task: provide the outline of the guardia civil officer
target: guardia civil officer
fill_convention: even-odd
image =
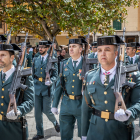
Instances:
[[[42,113],[44,113],[53,124],[57,132],[61,131],[60,130],[58,123],[54,115],[51,111],[52,93],[52,85],[50,85],[45,85],[46,72],[45,71],[47,64],[48,57],[48,53],[47,52],[49,48],[52,43],[49,41],[40,41],[39,44],[39,51],[41,55],[40,55],[36,58],[35,58],[33,66],[33,73],[35,88],[35,118],[36,124],[37,134],[34,138],[33,136],[33,140],[37,140],[43,138],[44,138],[43,122]],[[56,69],[52,71],[51,75],[50,73],[51,79],[52,84],[56,81],[58,71],[57,70],[57,65],[55,62],[55,67]]]
[[[85,98],[83,98],[82,109],[82,140],[125,140],[134,139],[134,130],[133,122],[140,114],[140,75],[139,71],[136,77],[136,82],[135,80],[136,85],[134,89],[132,91],[126,105],[127,109],[125,112],[123,109],[120,109],[114,114],[115,103],[116,99],[113,92],[114,81],[115,81],[114,77],[116,73],[116,66],[115,59],[118,53],[117,49],[117,45],[124,42],[117,36],[106,36],[104,37],[99,37],[97,41],[97,45],[98,59],[101,65],[101,67],[94,70],[89,71],[87,74],[85,91],[84,94]],[[123,96],[124,100],[128,93],[124,87],[122,94],[122,98]],[[88,107],[91,105],[92,109]],[[132,129],[133,131],[129,131]]]
[[[12,63],[14,59],[14,51],[21,51],[21,49],[16,45],[12,46],[11,44],[0,44],[0,69],[2,69],[1,73],[0,74],[0,139],[3,140],[15,140],[15,139],[19,140],[23,140],[28,139],[28,135],[27,124],[25,119],[23,119],[23,115],[24,116],[31,111],[34,105],[34,85],[32,76],[26,77],[25,81],[25,85],[29,86],[28,87],[24,92],[20,89],[17,89],[16,91],[16,95],[17,113],[17,117],[15,114],[14,110],[11,110],[11,111],[7,113],[7,111],[10,99],[9,96],[9,90],[11,86],[15,72],[15,67]],[[25,127],[26,129],[26,130],[24,129]]]
[[[61,97],[63,94],[63,98],[61,104],[59,120],[60,122],[60,126],[61,140],[72,140],[73,138],[74,125],[77,119],[78,129],[78,137],[81,137],[81,113],[82,95],[82,91],[81,93],[82,87],[82,80],[79,79],[79,73],[81,73],[82,69],[82,65],[83,59],[81,55],[82,49],[82,44],[87,44],[87,42],[85,40],[81,39],[70,39],[69,42],[69,53],[71,57],[62,61],[60,65],[60,75],[59,79],[56,84],[56,88],[55,90],[53,103],[52,107],[52,111],[54,114],[58,114],[58,105]]]
[[[88,58],[97,58],[97,42],[96,41],[91,44],[92,48],[92,54],[91,52],[88,56]]]
[[[31,47],[32,49],[32,45],[30,45],[30,42],[27,42],[27,51],[26,55],[27,61],[26,63],[27,67],[32,67],[32,60],[33,58],[32,59],[33,54],[33,51],[30,51]]]
[[[140,61],[140,56],[138,55],[136,55],[137,48],[139,45],[139,43],[135,42],[130,42],[132,43],[127,43],[126,51],[128,58],[128,64],[132,64],[137,63]]]
[[[88,58],[97,58],[97,42],[95,41],[91,44],[92,48],[92,52],[89,54],[88,53]],[[97,64],[93,64],[91,68],[91,69],[95,69],[97,66]]]

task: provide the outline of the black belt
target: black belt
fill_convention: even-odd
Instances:
[[[73,100],[77,100],[82,99],[82,95],[76,95],[78,96],[73,95],[69,95],[69,94],[65,92],[65,93],[69,98],[69,99]]]
[[[0,119],[1,121],[14,122],[22,122],[23,120],[23,118],[22,117],[18,119],[14,120],[9,119],[5,116],[0,114]]]
[[[45,82],[45,79],[41,77],[40,78],[35,75],[34,74],[34,78],[40,81],[41,82]]]
[[[114,119],[114,113],[108,112],[106,111],[102,111],[96,110],[94,107],[92,112],[94,116],[95,115],[100,117],[104,119]]]

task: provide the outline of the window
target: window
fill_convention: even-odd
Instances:
[[[121,21],[119,22],[118,20],[114,20],[113,23],[113,28],[116,30],[122,30],[122,26]]]

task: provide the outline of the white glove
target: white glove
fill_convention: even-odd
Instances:
[[[59,113],[58,114],[58,109],[54,107],[51,109],[51,111],[54,115],[58,115]]]
[[[17,116],[15,116],[15,114],[14,110],[11,110],[10,112],[6,114],[6,116],[7,118],[12,120],[16,120],[17,118],[21,113],[18,109],[17,112]]]
[[[115,111],[114,117],[115,119],[121,122],[127,121],[131,115],[133,113],[129,110],[124,111],[123,109],[119,109],[119,111],[118,109],[116,113]]]
[[[46,81],[45,84],[45,85],[50,86],[52,83],[51,79],[50,81]]]
[[[82,136],[82,139],[80,140],[86,140],[88,138],[86,136]]]
[[[33,48],[30,48],[29,52],[34,50],[33,49]]]

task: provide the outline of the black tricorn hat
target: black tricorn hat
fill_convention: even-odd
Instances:
[[[6,42],[7,40],[7,39],[4,35],[0,35],[0,42]]]
[[[92,46],[96,46],[93,48],[97,48],[97,41],[95,41],[90,45]]]
[[[15,44],[0,44],[0,51],[21,51],[21,49]]]
[[[13,51],[22,51],[20,47],[16,44],[12,43],[14,44],[10,44],[13,46]]]
[[[117,35],[113,35],[111,36],[107,36],[99,37],[97,40],[97,46],[108,45],[117,45],[124,44],[123,40],[118,36]]]
[[[31,44],[30,43],[30,42],[26,42],[26,46]]]
[[[136,48],[140,46],[140,44],[137,42],[130,42],[132,43],[127,43],[127,47],[136,47]]]
[[[127,43],[126,46],[127,47],[131,47],[131,43]]]
[[[69,44],[82,44],[80,45],[84,44],[88,44],[87,43],[84,39],[80,38],[78,39],[69,39]]]
[[[39,45],[44,45],[49,46],[47,45],[52,45],[52,42],[50,41],[41,41],[40,40]]]
[[[25,47],[29,48],[32,48],[32,45],[28,45]]]

